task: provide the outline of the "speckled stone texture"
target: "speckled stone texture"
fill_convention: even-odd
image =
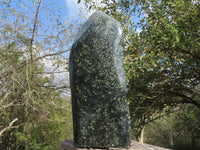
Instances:
[[[69,65],[72,100],[73,121],[74,131],[74,144],[76,147],[95,148],[108,148],[112,147],[119,148],[129,148],[131,141],[131,126],[129,110],[126,100],[126,83],[125,74],[123,66],[123,32],[120,23],[111,17],[99,11],[97,11],[91,16],[81,28],[73,45],[70,55]]]

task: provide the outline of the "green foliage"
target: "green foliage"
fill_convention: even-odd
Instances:
[[[59,96],[60,92],[54,90],[49,87],[43,86],[50,83],[50,79],[39,73],[44,70],[42,66],[39,62],[33,62],[35,63],[27,64],[21,68],[13,71],[13,73],[7,74],[5,76],[1,81],[1,85],[3,90],[0,95],[1,100],[0,119],[1,117],[0,123],[2,127],[7,127],[13,119],[17,118],[18,120],[13,128],[4,133],[0,139],[0,146],[3,149],[47,149],[54,149],[59,147],[60,143],[63,139],[68,138],[73,134],[67,130],[72,130],[71,117],[70,107],[64,99]],[[25,52],[21,49],[16,47],[21,44],[19,43],[12,42],[1,48],[3,53],[2,58],[0,64],[5,64],[2,68],[2,72],[10,71],[6,69],[14,69],[21,64],[22,64],[26,61],[24,60]],[[4,76],[3,72],[1,75]]]
[[[158,115],[164,113],[169,114],[178,104],[192,104],[200,108],[200,103],[199,78],[200,72],[199,68],[200,64],[200,44],[200,30],[199,26],[200,18],[200,5],[198,1],[185,1],[181,0],[177,1],[169,0],[171,1],[159,0],[155,1],[149,0],[145,1],[139,0],[129,0],[117,1],[113,0],[106,3],[102,0],[103,5],[99,9],[116,18],[122,23],[124,28],[125,48],[125,56],[124,63],[126,71],[128,86],[129,89],[128,94],[129,105],[131,111],[133,130],[142,129],[147,122],[155,119],[154,114]],[[91,9],[97,6],[93,0],[87,0],[89,8]],[[140,133],[140,132],[135,135],[137,139]],[[138,28],[141,32],[136,32]]]
[[[199,26],[197,22],[199,22],[199,5],[195,5],[191,2],[177,1],[171,1],[167,2],[164,1],[160,2],[152,2],[151,5],[147,4],[143,11],[145,11],[148,15],[143,23],[143,31],[139,34],[140,40],[136,50],[132,49],[128,50],[128,58],[126,62],[128,66],[127,70],[133,70],[137,73],[131,72],[127,72],[128,81],[129,87],[130,85],[129,98],[131,103],[132,111],[138,111],[134,113],[140,116],[135,119],[144,117],[142,120],[144,121],[150,117],[153,112],[164,110],[165,111],[169,111],[164,107],[169,106],[173,107],[180,103],[191,103],[199,107],[199,92],[198,90],[199,82],[198,78],[199,74],[199,69],[198,67],[200,62],[199,51]],[[132,74],[138,74],[137,78]]]
[[[176,108],[176,112],[172,114],[165,116],[164,117],[153,122],[148,124],[145,128],[145,138],[144,140],[146,143],[153,144],[164,147],[172,148],[175,150],[181,150],[185,149],[190,150],[198,150],[200,147],[199,143],[200,139],[199,134],[200,136],[200,126],[199,128],[200,118],[199,120],[200,110],[196,107],[191,106],[193,105],[180,105]]]
[[[46,14],[46,7],[40,7],[39,1],[27,2],[25,6],[25,1],[6,1],[0,2],[0,16],[1,20],[0,29],[0,80],[0,149],[4,150],[13,149],[18,150],[28,149],[26,150],[54,149],[58,149],[62,140],[72,137],[72,124],[70,100],[62,97],[59,89],[66,90],[66,87],[56,87],[52,83],[54,71],[63,63],[58,59],[54,66],[55,70],[47,74],[44,65],[43,58],[57,55],[67,51],[63,49],[67,46],[61,42],[68,44],[69,40],[66,43],[67,36],[63,27],[57,26],[57,22],[53,22],[50,26],[45,19],[50,19],[50,14],[45,17],[40,14]],[[25,8],[30,10],[29,14],[22,12]],[[58,12],[54,11],[55,18],[59,15]],[[40,35],[41,31],[46,36]],[[38,11],[33,12],[33,8]],[[48,51],[48,55],[44,53]],[[44,33],[48,30],[48,33]]]

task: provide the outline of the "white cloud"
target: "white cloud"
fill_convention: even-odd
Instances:
[[[68,87],[70,86],[69,81],[69,72],[67,70],[67,64],[66,60],[60,59],[61,58],[51,57],[46,57],[48,58],[44,58],[42,62],[44,65],[44,69],[46,73],[47,74],[43,74],[47,77],[53,77],[50,83],[51,85],[52,86],[57,88],[65,86]],[[61,91],[61,93],[63,97],[67,97],[70,96],[70,89],[68,88],[63,88]],[[64,64],[57,66],[57,61],[60,61],[58,60],[64,61]],[[48,86],[47,84],[46,86]]]
[[[136,31],[138,34],[142,31],[141,29],[137,28]]]
[[[85,2],[86,1],[82,0],[81,1],[78,5],[78,0],[66,0],[66,3],[67,7],[69,10],[68,18],[71,19],[82,19],[84,20],[88,18],[93,12],[89,12],[86,8],[85,6]]]
[[[66,0],[66,4],[68,9],[69,9],[69,16],[68,14],[69,19],[76,18],[76,19],[79,18],[81,19],[81,17],[84,21],[89,18],[90,15],[96,11],[95,9],[88,11],[88,10],[85,6],[85,2],[86,1],[82,0],[81,1],[78,5],[78,0]],[[96,0],[94,1],[96,6],[98,7],[102,6],[106,6],[106,4],[99,3],[103,0]],[[113,2],[110,0],[107,1],[111,3]]]

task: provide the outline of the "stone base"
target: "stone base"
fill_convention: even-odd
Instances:
[[[127,150],[171,150],[169,149],[160,147],[147,144],[143,143],[135,142],[137,141],[133,141],[132,140],[130,149]],[[73,143],[73,140],[64,140],[66,141],[62,141],[61,145],[60,150],[102,150],[104,149],[100,149],[86,148],[76,148]],[[108,148],[108,150],[126,150],[128,149],[122,148]]]

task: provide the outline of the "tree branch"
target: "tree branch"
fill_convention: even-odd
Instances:
[[[39,60],[44,58],[47,57],[57,55],[59,55],[68,51],[70,51],[70,49],[68,49],[66,50],[60,51],[56,53],[48,54],[45,55],[31,60],[29,61],[25,61],[21,64],[17,66],[15,66],[13,70],[7,71],[1,74],[3,75],[0,77],[1,80],[4,76],[5,77],[14,72],[14,70],[18,70],[18,69],[22,68],[28,64],[32,63]]]
[[[33,59],[32,52],[32,48],[34,37],[37,24],[37,20],[40,6],[42,0],[40,0],[38,3],[37,9],[35,15],[34,21],[34,25],[32,33],[32,37],[30,43],[30,47],[31,61]]]
[[[199,103],[191,98],[187,96],[180,93],[177,93],[178,95],[179,96],[185,100],[182,102],[186,103],[190,103],[193,104],[199,108],[200,108],[200,103]]]
[[[156,117],[151,119],[152,120],[144,119],[144,121],[141,121],[143,122],[138,125],[134,127],[138,128],[145,125],[158,119],[168,115],[175,112],[179,111],[181,109],[175,109],[177,110],[170,111],[162,115],[160,115]]]
[[[9,94],[10,96],[11,92],[8,92],[8,93],[4,95],[2,99],[0,100],[0,104],[4,102],[3,101],[8,97]]]
[[[12,102],[8,104],[0,107],[0,111],[2,109],[4,109],[13,105],[15,103],[13,102]]]
[[[199,59],[200,59],[200,55],[199,54],[195,54],[188,50],[180,49],[179,48],[179,52],[183,53],[184,54],[188,54],[194,58]],[[172,48],[164,48],[160,50],[167,51],[174,51],[174,49]]]
[[[9,123],[9,126],[4,128],[4,129],[0,131],[0,138],[4,132],[13,128],[18,128],[20,126],[12,126],[17,120],[18,122],[18,118],[15,118],[14,120]]]

